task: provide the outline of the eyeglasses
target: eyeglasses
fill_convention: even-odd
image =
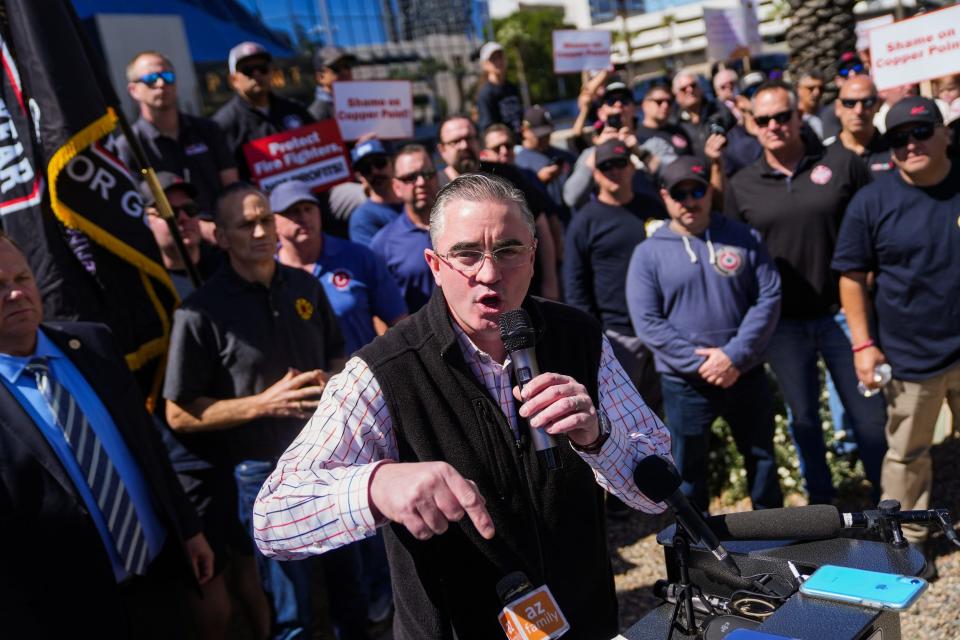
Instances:
[[[169,70],[164,71],[156,72],[145,74],[136,80],[138,82],[146,85],[152,88],[161,78],[166,85],[173,85],[176,81],[175,71]]]
[[[647,98],[646,101],[654,103],[659,106],[661,106],[665,104],[669,105],[673,102],[672,98],[661,98],[657,99],[653,98]]]
[[[618,101],[622,104],[632,104],[633,100],[630,94],[622,92],[615,92],[615,93],[608,95],[604,98],[604,104],[608,106],[614,106]]]
[[[175,217],[179,214],[182,213],[190,218],[194,218],[200,215],[201,211],[200,207],[195,202],[188,202],[181,205],[171,206],[171,209]],[[160,216],[159,210],[157,208],[155,203],[149,207],[148,211],[151,215]]]
[[[766,128],[772,120],[777,122],[780,125],[785,125],[790,121],[793,115],[793,110],[787,110],[774,114],[761,116],[757,115],[753,116],[756,123],[760,128]]]
[[[487,150],[491,151],[500,152],[510,149],[512,145],[506,142],[504,142],[497,145],[487,147]]]
[[[806,85],[798,85],[798,89],[802,91],[806,91],[812,93],[816,92],[818,93],[823,92],[824,88],[822,84]]]
[[[900,148],[904,147],[908,144],[910,137],[917,141],[924,141],[929,139],[934,135],[935,127],[930,124],[920,124],[909,128],[892,131],[887,131],[887,139],[892,147]]]
[[[858,74],[862,74],[864,71],[864,66],[861,64],[856,64],[840,68],[837,73],[844,78],[848,77],[851,73]]]
[[[529,253],[536,248],[536,242],[532,245],[513,245],[499,248],[489,252],[477,250],[452,250],[445,255],[438,253],[436,254],[457,271],[468,274],[474,273],[480,270],[486,257],[489,256],[501,269],[508,269],[520,266],[525,262]]]
[[[839,99],[843,107],[849,109],[855,108],[858,103],[862,104],[864,109],[869,109],[873,107],[878,103],[878,96],[869,96],[869,97],[858,99]]]
[[[679,87],[675,90],[678,92],[692,92],[697,91],[698,85],[694,83],[683,86]]]
[[[406,184],[415,184],[421,176],[426,182],[432,179],[437,175],[437,171],[433,170],[421,170],[423,171],[414,172],[400,176],[396,176],[396,179]]]
[[[597,165],[597,169],[603,173],[606,173],[612,170],[626,168],[629,163],[629,160],[622,158],[607,161]]]
[[[691,189],[674,188],[669,191],[670,198],[677,202],[683,202],[690,198],[698,200],[704,197],[707,191],[706,187],[698,186]]]
[[[268,62],[264,62],[257,64],[249,64],[236,67],[238,72],[248,77],[252,77],[256,73],[262,74],[264,75],[269,73],[272,65]]]
[[[456,147],[462,145],[470,145],[468,144],[476,139],[476,135],[472,133],[457,139],[445,142],[441,141],[441,144],[445,146]]]
[[[355,164],[360,165],[356,168],[362,173],[366,174],[371,172],[372,169],[380,170],[384,169],[388,163],[388,158],[378,155],[370,158],[363,158]]]

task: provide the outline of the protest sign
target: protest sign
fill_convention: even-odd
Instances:
[[[894,16],[890,14],[880,16],[858,21],[855,26],[855,32],[857,37],[856,50],[861,51],[869,49],[869,31],[877,27],[892,24],[894,21]]]
[[[334,83],[333,87],[335,116],[344,140],[353,141],[366,134],[376,133],[379,139],[399,139],[412,138],[414,134],[412,94],[412,84],[408,81],[349,81]]]
[[[875,27],[869,31],[873,81],[879,90],[915,83],[960,72],[960,6],[955,6],[885,26]]]
[[[735,5],[724,7],[704,7],[703,11],[706,33],[708,58],[712,60],[723,61],[734,57],[759,54],[762,46],[762,38],[759,32],[759,22],[753,2],[739,2]]]
[[[331,120],[325,120],[296,129],[286,131],[254,140],[244,145],[244,152],[252,178],[259,188],[267,192],[280,183],[294,179],[304,182],[314,191],[326,190],[335,185],[350,180],[351,173],[347,157],[347,151],[335,122]]]
[[[578,73],[582,71],[596,71],[610,68],[611,40],[611,32],[607,30],[555,30],[553,34],[553,48],[554,74]]]

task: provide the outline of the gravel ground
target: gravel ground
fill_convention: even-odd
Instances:
[[[609,524],[610,543],[620,609],[621,628],[626,630],[660,602],[651,593],[657,579],[666,577],[662,548],[655,542],[656,533],[673,521],[668,516],[650,516],[637,513],[624,520],[611,520]],[[902,640],[960,640],[960,549],[953,546],[939,532],[932,537],[940,576],[914,606],[901,616]],[[930,505],[948,508],[955,520],[960,516],[960,438],[952,437],[933,449],[934,467],[934,484]],[[859,496],[848,496],[842,508],[849,511],[869,508]],[[717,502],[711,512],[746,510],[750,504],[745,501],[733,506],[721,506]],[[803,500],[793,500],[790,504],[803,504]]]

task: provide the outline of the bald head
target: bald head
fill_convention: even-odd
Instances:
[[[877,95],[877,90],[875,85],[870,77],[865,75],[858,75],[848,79],[840,89],[839,96],[841,99],[855,97],[859,97],[864,94],[869,95]]]

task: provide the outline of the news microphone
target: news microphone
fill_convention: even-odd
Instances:
[[[499,328],[502,341],[512,361],[515,380],[520,389],[541,373],[538,366],[535,352],[536,334],[528,313],[523,309],[502,312],[499,321]],[[529,429],[534,448],[550,470],[560,469],[556,441],[542,429],[532,428]]]
[[[808,540],[827,539],[837,537],[842,529],[846,528],[843,516],[853,516],[854,514],[841,514],[836,507],[829,505],[811,505],[794,507],[769,509],[713,516],[706,519],[707,526],[720,540]]]
[[[505,606],[522,596],[532,591],[533,587],[526,574],[521,571],[515,571],[508,574],[498,581],[496,585],[496,590],[501,603]]]
[[[738,577],[742,575],[740,569],[700,514],[690,503],[680,489],[682,481],[678,470],[672,463],[663,457],[651,455],[640,460],[634,471],[634,481],[641,492],[654,502],[665,502],[673,511],[679,524],[686,532],[694,543],[698,542],[706,546],[723,566]]]

